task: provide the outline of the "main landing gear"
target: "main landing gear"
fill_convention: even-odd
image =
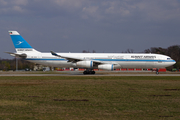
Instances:
[[[89,74],[95,74],[95,71],[91,70],[88,70],[88,69],[83,72],[84,75]]]

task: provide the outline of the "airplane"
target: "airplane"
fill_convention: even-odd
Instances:
[[[48,53],[43,53],[36,50],[30,45],[29,44],[17,31],[9,31],[10,36],[14,45],[16,51],[15,53],[11,52],[5,52],[9,54],[37,64],[41,64],[46,66],[57,67],[68,67],[79,68],[83,68],[86,70],[82,73],[85,74],[95,74],[94,68],[95,69],[100,69],[104,70],[113,71],[114,69],[125,68],[155,68],[159,69],[160,68],[164,68],[172,65],[176,63],[176,61],[172,59],[168,56],[159,54],[143,53],[57,53],[53,51],[51,51]]]

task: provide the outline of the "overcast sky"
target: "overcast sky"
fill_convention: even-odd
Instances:
[[[180,45],[180,0],[0,0],[0,58],[14,58],[4,52],[6,51],[15,52],[13,44],[8,33],[9,30],[17,30],[22,36],[31,46],[39,51],[48,52],[52,50],[58,52],[81,52],[85,50],[100,52],[119,52],[126,51],[128,49],[132,49],[136,52],[142,52],[146,49],[152,47],[161,47],[166,48],[172,45]]]

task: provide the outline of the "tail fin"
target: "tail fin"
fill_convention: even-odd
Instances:
[[[15,48],[17,53],[20,52],[20,53],[29,52],[39,52],[37,51],[31,47],[21,35],[16,31],[9,31],[9,33],[13,42]]]

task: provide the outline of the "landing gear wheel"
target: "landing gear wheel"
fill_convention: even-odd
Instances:
[[[95,70],[94,72],[93,70],[91,74],[95,74]]]
[[[158,76],[159,73],[159,69],[156,69],[156,73]]]
[[[89,73],[86,71],[83,72],[84,75]]]
[[[95,71],[89,71],[90,73],[88,74],[95,74]]]
[[[89,74],[95,74],[95,71],[84,71],[83,73],[84,75]]]

